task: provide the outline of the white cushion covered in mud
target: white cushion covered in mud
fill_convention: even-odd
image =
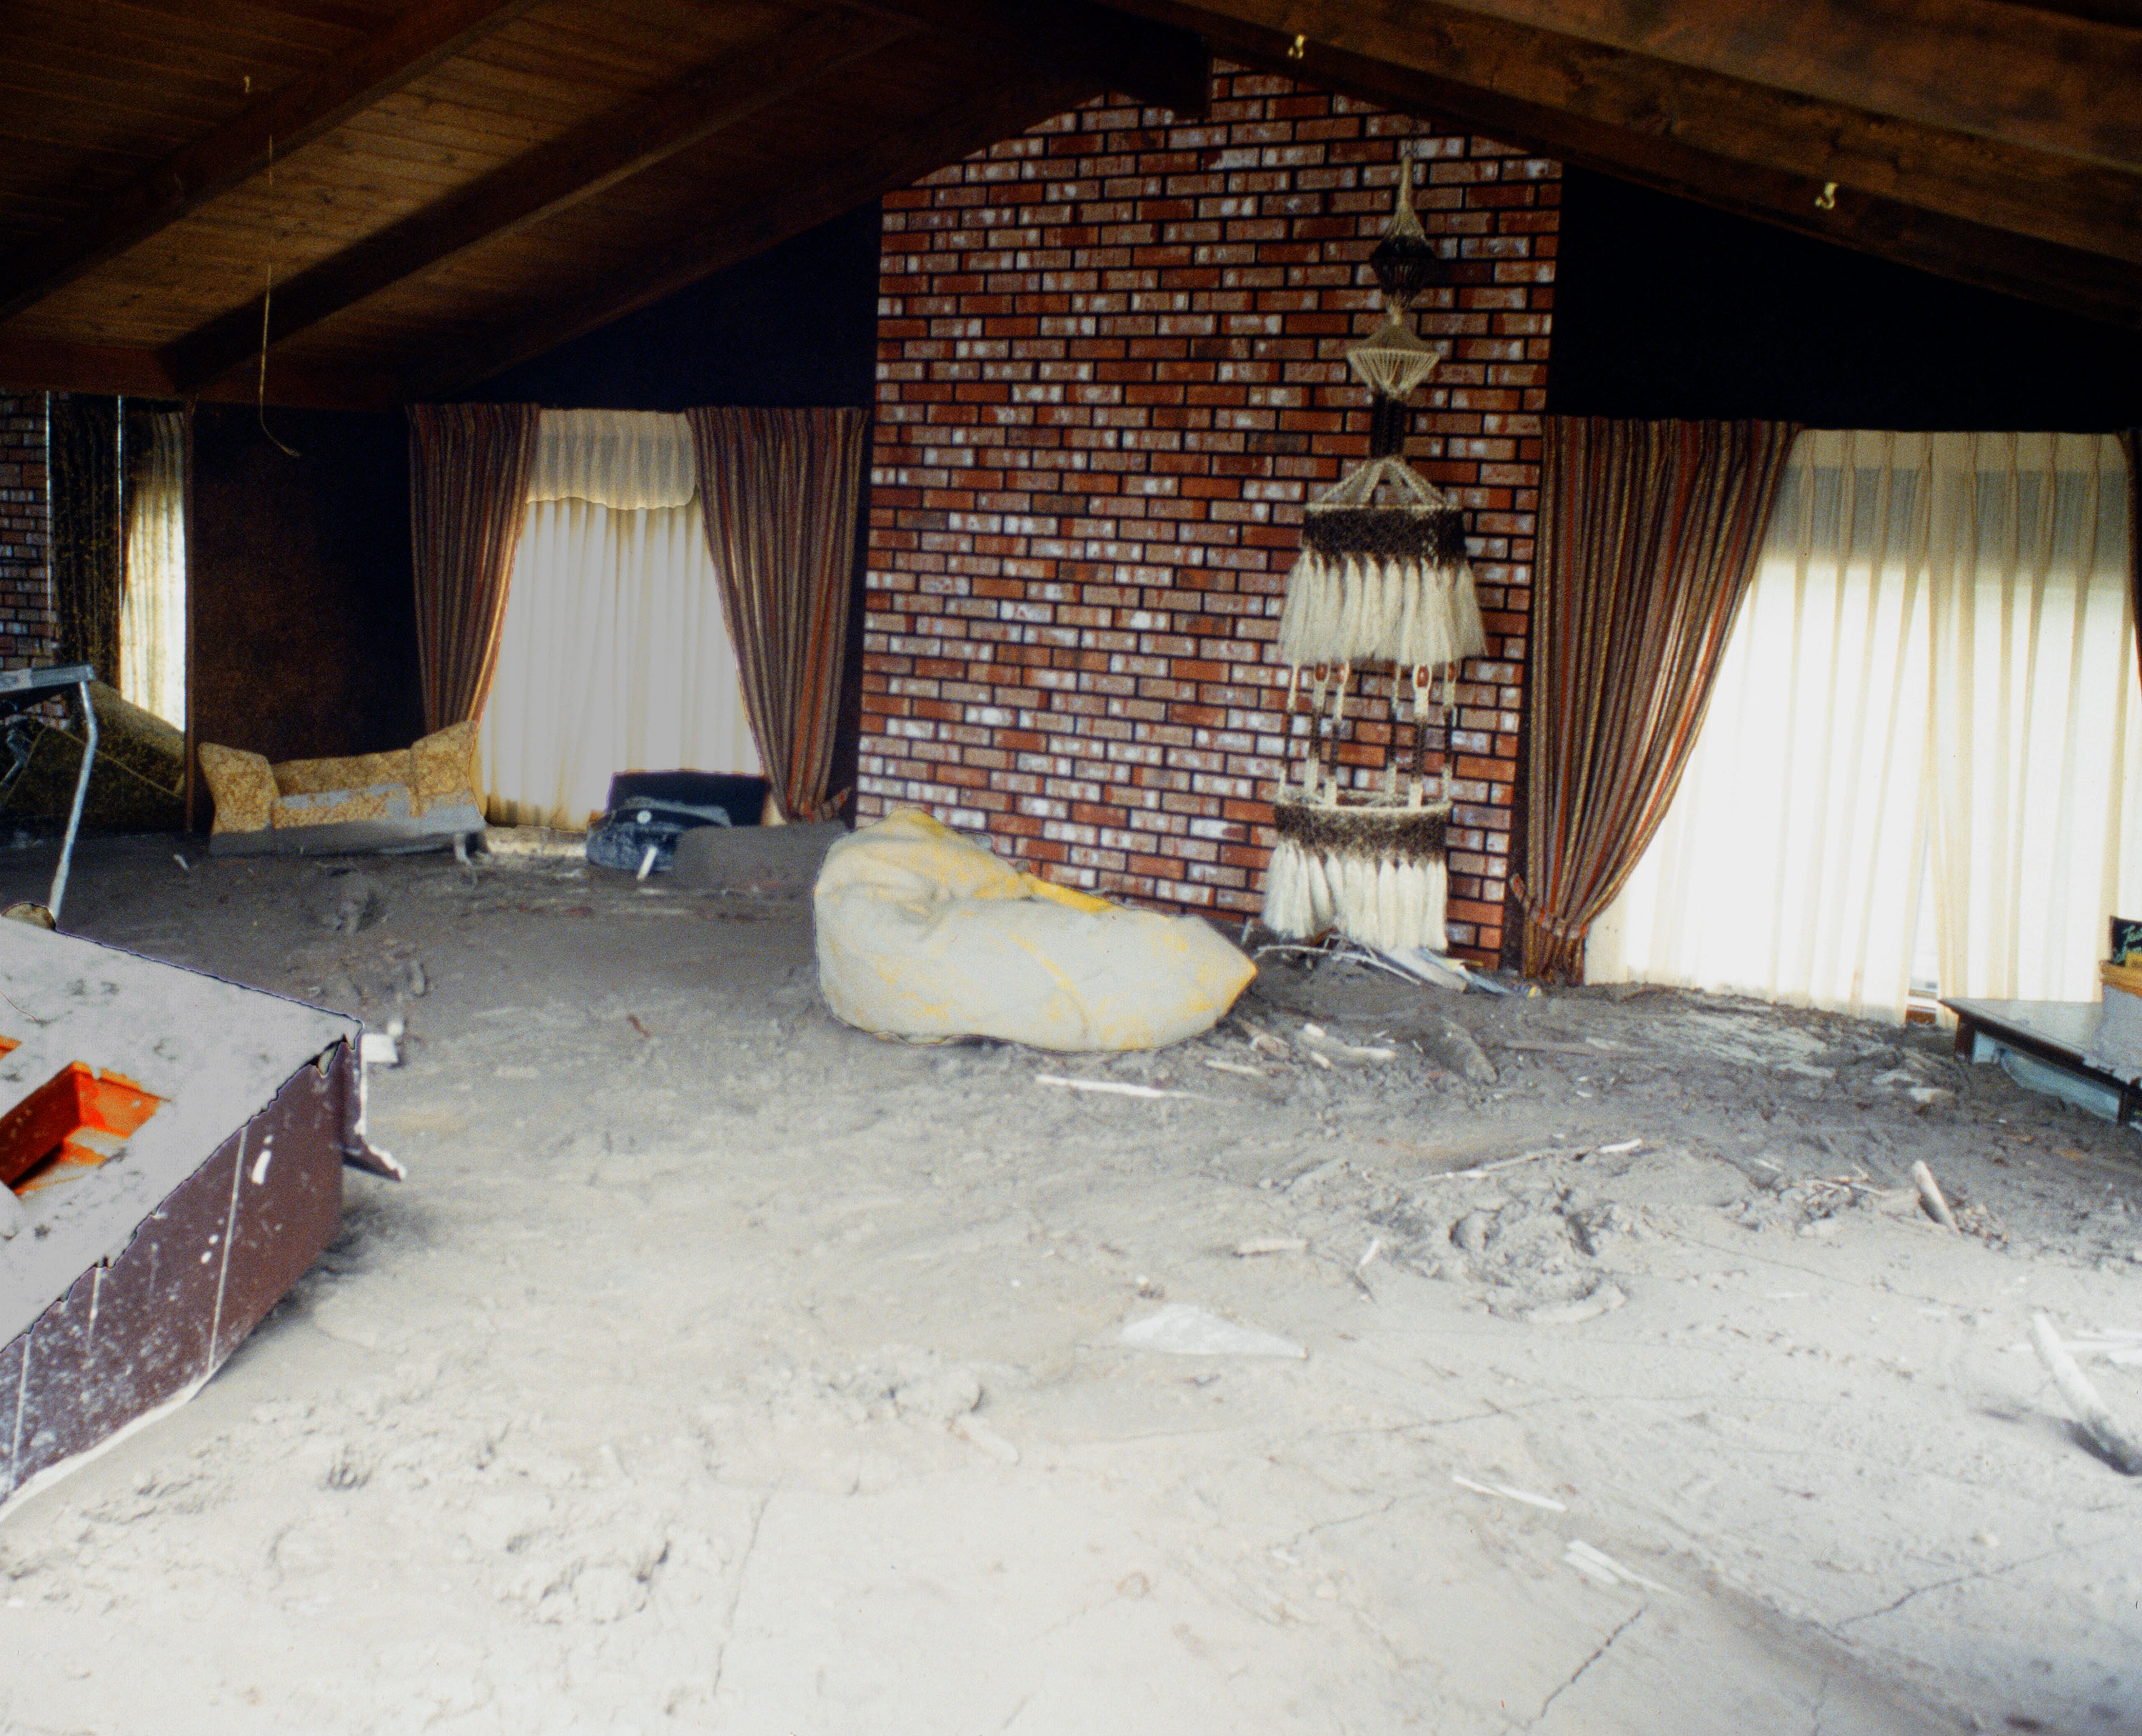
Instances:
[[[833,844],[814,889],[821,986],[831,1010],[845,1022],[882,1035],[921,1041],[979,1035],[1064,1052],[1155,1048],[1203,1032],[1222,1017],[1256,972],[1250,960],[1201,919],[1132,910],[1021,874],[981,846],[916,810],[902,810]]]

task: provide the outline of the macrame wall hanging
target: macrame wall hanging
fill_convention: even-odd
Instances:
[[[1450,810],[1448,736],[1455,665],[1485,650],[1484,631],[1464,550],[1463,513],[1404,460],[1410,397],[1437,366],[1438,354],[1413,331],[1409,310],[1445,270],[1413,209],[1411,160],[1401,157],[1397,209],[1370,262],[1382,293],[1384,320],[1375,335],[1346,353],[1350,368],[1373,394],[1370,457],[1306,507],[1301,552],[1291,574],[1278,642],[1289,669],[1286,709],[1290,744],[1299,739],[1299,769],[1283,768],[1274,812],[1277,838],[1266,874],[1263,921],[1278,935],[1306,940],[1335,928],[1350,939],[1387,951],[1445,950],[1446,835]],[[1390,670],[1390,744],[1379,789],[1342,788],[1338,749],[1354,729],[1345,708],[1357,677],[1385,666]],[[1431,784],[1429,765],[1432,725],[1445,743]]]

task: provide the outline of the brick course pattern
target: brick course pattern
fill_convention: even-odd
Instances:
[[[1285,757],[1285,671],[1273,647],[1305,499],[1367,453],[1368,402],[1342,356],[1378,319],[1367,256],[1390,212],[1400,146],[1415,154],[1424,225],[1459,240],[1458,282],[1431,297],[1419,329],[1449,352],[1419,405],[1408,456],[1469,511],[1470,548],[1491,643],[1462,673],[1455,727],[1449,937],[1458,951],[1492,962],[1503,941],[1559,189],[1557,164],[1268,76],[1222,69],[1209,121],[1182,126],[1104,100],[1040,125],[886,199],[858,805],[864,819],[920,804],[1060,882],[1231,920],[1259,909],[1274,781]],[[1355,705],[1355,743],[1342,754],[1357,784],[1375,779],[1389,742],[1388,683],[1375,682]]]
[[[0,667],[16,668],[52,661],[57,653],[57,623],[52,595],[47,466],[47,400],[42,393],[0,393]]]

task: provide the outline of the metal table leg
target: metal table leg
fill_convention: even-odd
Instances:
[[[77,685],[86,727],[86,744],[62,846],[47,903],[55,927],[58,922],[71,867],[71,857],[86,801],[98,738],[97,722],[86,680]]]

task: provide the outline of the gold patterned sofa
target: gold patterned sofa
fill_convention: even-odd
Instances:
[[[407,749],[361,756],[270,763],[260,755],[203,741],[197,752],[215,805],[210,854],[274,853],[318,854],[436,848],[482,833],[486,828],[476,760],[476,724],[470,720],[427,736]]]

